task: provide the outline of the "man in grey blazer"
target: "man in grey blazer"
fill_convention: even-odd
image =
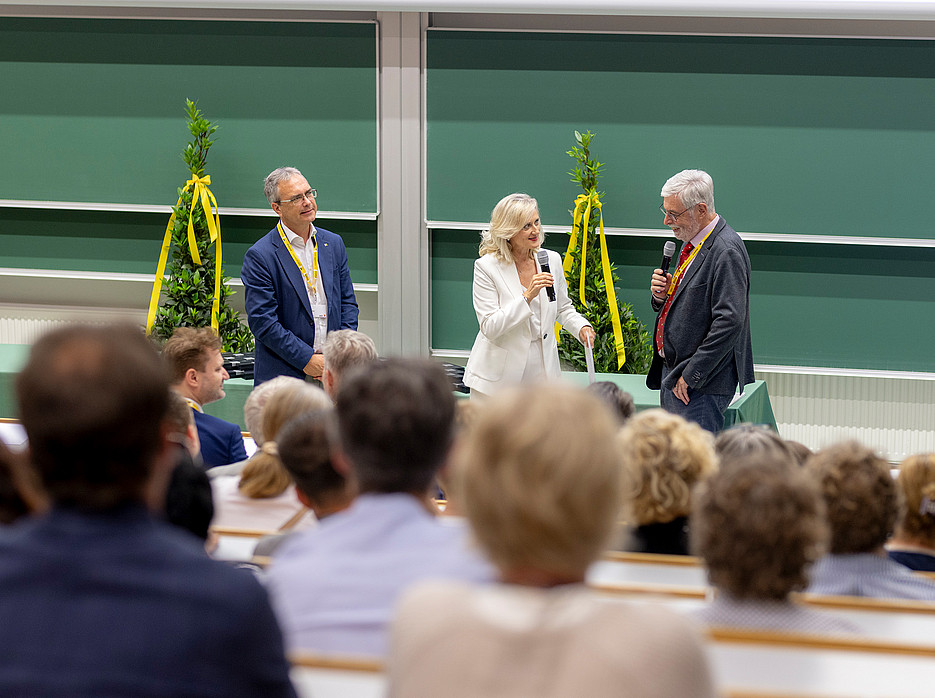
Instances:
[[[647,379],[647,387],[661,390],[661,406],[698,424],[715,434],[723,428],[724,413],[739,383],[741,389],[754,380],[749,314],[750,261],[743,243],[735,231],[715,212],[712,178],[701,170],[684,170],[667,181],[662,190],[664,222],[684,244],[674,273],[663,274],[662,269],[655,269],[651,279],[652,306],[658,313],[653,338],[654,355]]]

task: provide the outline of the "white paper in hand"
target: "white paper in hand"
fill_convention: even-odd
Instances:
[[[593,351],[590,344],[585,344],[584,347],[589,384],[593,384],[595,381],[595,368],[594,364]]]

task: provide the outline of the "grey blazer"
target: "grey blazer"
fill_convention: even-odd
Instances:
[[[732,395],[739,382],[741,388],[754,381],[754,375],[749,313],[750,261],[742,240],[722,217],[715,227],[688,269],[676,290],[665,324],[663,338],[665,360],[655,351],[646,383],[649,388],[672,390],[681,375],[691,388],[705,394]],[[664,386],[661,380],[663,362],[669,370]]]

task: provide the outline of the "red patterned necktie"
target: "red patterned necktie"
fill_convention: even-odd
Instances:
[[[663,343],[663,331],[666,317],[674,297],[676,288],[681,280],[680,275],[674,287],[666,300],[660,315],[656,330],[655,339],[656,348],[661,354]],[[680,268],[686,260],[694,247],[689,241],[683,245],[676,269]]]

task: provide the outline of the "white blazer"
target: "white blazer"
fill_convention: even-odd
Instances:
[[[503,388],[520,382],[526,365],[532,337],[532,310],[523,297],[523,290],[515,264],[501,260],[492,252],[474,261],[473,303],[480,329],[478,333],[465,369],[463,381],[466,386],[486,394],[492,394]],[[543,335],[543,351],[546,375],[551,379],[558,379],[561,373],[554,328],[556,320],[577,339],[581,329],[590,323],[576,311],[568,296],[561,260],[556,252],[548,250],[550,270],[554,278],[555,302],[550,302],[545,288],[539,291],[540,323]]]

